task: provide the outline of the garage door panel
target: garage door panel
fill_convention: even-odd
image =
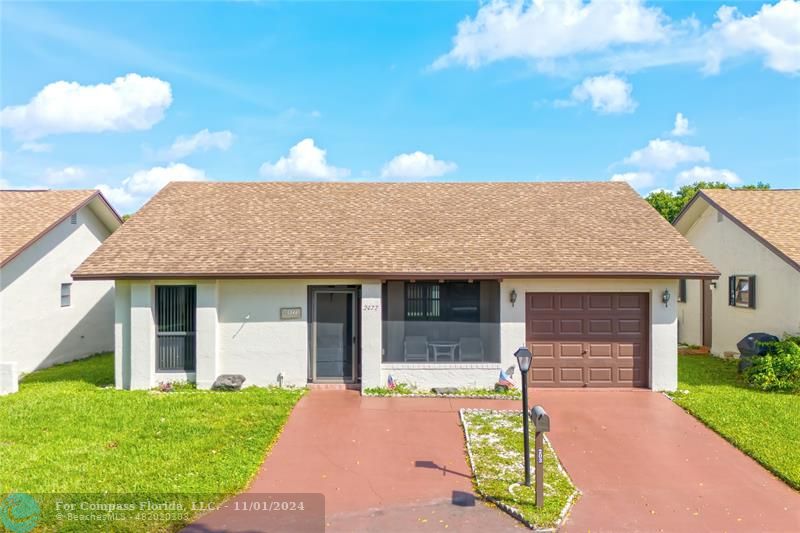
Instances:
[[[553,359],[555,357],[556,349],[556,345],[552,343],[531,343],[528,348],[531,352],[533,356],[539,358],[539,360],[543,360],[547,358]]]
[[[589,370],[589,381],[594,384],[609,385],[613,384],[613,379],[614,369],[611,367],[590,367]]]
[[[611,334],[613,331],[613,322],[610,318],[608,319],[594,319],[588,320],[588,324],[587,333],[592,335],[601,334]]]
[[[563,335],[579,335],[583,333],[583,321],[578,319],[562,319],[558,321],[558,332]]]
[[[561,367],[558,369],[559,373],[559,384],[562,385],[582,386],[584,382],[584,369],[581,367]]]
[[[541,384],[556,385],[555,374],[555,367],[550,367],[544,368],[531,368],[531,377],[532,381]]]
[[[555,319],[536,319],[529,321],[530,332],[534,335],[543,335],[554,334],[556,331],[556,323]]]
[[[552,387],[572,387],[647,386],[649,374],[649,295],[640,293],[528,293],[525,298],[530,304],[527,310],[527,343],[534,356],[529,380],[533,386]]]
[[[582,343],[558,343],[557,347],[560,358],[576,358],[583,359],[583,353],[584,349]]]
[[[640,319],[619,319],[617,322],[618,326],[618,330],[620,333],[629,334],[629,333],[640,334],[642,333],[643,325]]]
[[[593,311],[611,311],[613,307],[613,296],[610,294],[590,294],[587,296],[588,300],[588,310]]]
[[[583,295],[577,294],[563,294],[558,296],[558,309],[561,311],[582,311],[584,308],[584,299]]]
[[[614,345],[610,343],[588,343],[587,357],[595,359],[600,358],[612,358],[614,355]]]
[[[618,308],[621,310],[629,310],[638,311],[642,309],[642,303],[643,299],[641,294],[625,294],[623,293],[618,295]]]
[[[528,294],[529,309],[540,310],[548,310],[552,311],[556,309],[555,304],[555,295],[551,294],[545,294],[537,293],[537,294]]]

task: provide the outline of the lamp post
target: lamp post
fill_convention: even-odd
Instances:
[[[530,486],[530,461],[529,438],[528,406],[527,373],[530,368],[532,357],[531,352],[525,347],[521,347],[514,354],[517,359],[518,365],[522,375],[522,386],[523,416],[524,452],[525,486]]]

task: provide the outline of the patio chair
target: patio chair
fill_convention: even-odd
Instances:
[[[427,336],[407,336],[404,340],[404,360],[407,362],[429,362],[429,357],[428,340]]]
[[[461,337],[459,340],[459,357],[460,361],[474,362],[478,361],[479,362],[484,360],[484,351],[482,341],[480,337]]]

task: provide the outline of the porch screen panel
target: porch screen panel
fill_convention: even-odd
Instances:
[[[157,371],[169,372],[174,371],[194,371],[196,362],[196,331],[195,327],[196,305],[196,288],[192,286],[156,286],[156,331]]]

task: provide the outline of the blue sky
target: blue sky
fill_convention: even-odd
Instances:
[[[7,187],[93,188],[99,185],[121,212],[132,212],[170,179],[254,180],[269,179],[376,180],[626,180],[644,194],[658,188],[671,189],[694,178],[721,179],[734,184],[767,181],[774,187],[800,187],[800,2],[785,0],[779,3],[645,3],[634,0],[602,3],[559,0],[540,5],[495,0],[491,2],[383,3],[2,3],[0,186]]]

